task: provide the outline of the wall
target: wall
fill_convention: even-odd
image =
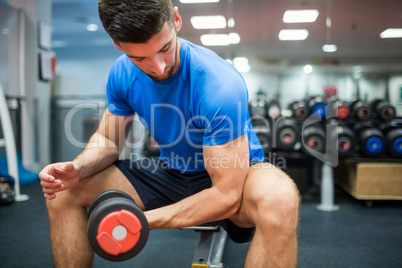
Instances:
[[[268,99],[274,98],[278,93],[279,89],[279,78],[277,75],[273,74],[268,74],[260,72],[250,72],[248,73],[243,73],[243,76],[247,85],[249,92],[249,99],[252,99],[258,90],[261,90],[266,93]]]
[[[24,14],[23,27],[23,49],[20,51],[21,67],[19,79],[21,83],[20,91],[22,96],[25,97],[25,103],[23,107],[22,130],[23,135],[22,140],[23,153],[22,156],[24,165],[26,168],[39,171],[43,167],[50,162],[50,86],[50,82],[46,82],[39,80],[39,69],[38,54],[39,50],[38,43],[38,22],[41,21],[51,24],[51,0],[9,0],[8,4],[13,7],[21,10]]]
[[[0,28],[0,82],[2,83],[3,89],[6,95],[20,96],[20,90],[18,81],[19,63],[19,45],[20,13],[18,10],[8,6],[8,5],[0,2],[0,15],[1,19]]]
[[[63,76],[71,77],[80,81],[81,81],[81,88],[72,88],[67,92],[58,92],[57,95],[105,95],[106,86],[109,72],[116,58],[98,58],[83,60],[78,59],[74,58],[75,59],[58,59],[58,73]]]

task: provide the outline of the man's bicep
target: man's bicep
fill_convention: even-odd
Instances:
[[[124,141],[132,125],[133,117],[133,113],[132,115],[122,116],[111,113],[107,107],[98,128],[97,133],[103,136],[110,141],[117,145],[123,141]]]
[[[242,188],[248,172],[249,164],[249,151],[247,134],[245,134],[236,139],[224,144],[211,146],[204,146],[204,164],[212,180],[213,185],[228,189],[241,187]]]

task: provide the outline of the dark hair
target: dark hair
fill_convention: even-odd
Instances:
[[[113,40],[117,43],[121,42],[140,43],[146,43],[151,37],[160,32],[166,21],[170,27],[174,27],[174,17],[173,6],[171,0],[98,0],[98,4],[99,16],[106,31]]]

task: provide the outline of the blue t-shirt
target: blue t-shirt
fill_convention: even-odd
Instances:
[[[108,110],[117,115],[129,115],[135,112],[139,115],[141,121],[147,128],[159,146],[161,157],[170,167],[184,171],[198,171],[205,170],[203,158],[203,146],[217,145],[227,143],[248,132],[250,155],[250,161],[261,161],[265,158],[263,151],[251,124],[248,108],[248,91],[244,80],[240,73],[230,64],[208,49],[193,44],[183,39],[179,39],[181,43],[180,58],[180,65],[177,71],[170,79],[163,81],[155,81],[142,72],[125,54],[118,58],[111,69],[107,85]],[[245,159],[237,159],[241,165]]]

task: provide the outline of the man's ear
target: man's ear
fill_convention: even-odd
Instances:
[[[178,7],[174,7],[175,26],[176,32],[176,33],[179,32],[182,26],[182,19],[178,11]]]
[[[113,40],[112,40],[114,45],[116,48],[117,49],[120,51],[122,51],[121,47]]]

